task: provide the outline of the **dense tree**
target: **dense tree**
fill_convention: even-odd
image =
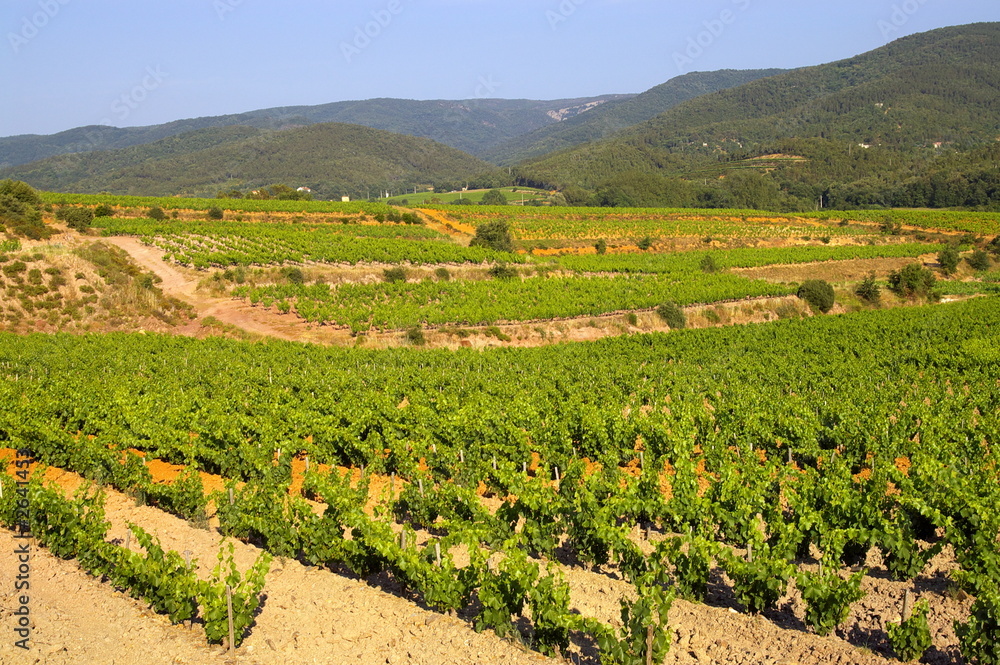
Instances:
[[[492,189],[483,196],[481,201],[481,205],[503,206],[508,204],[508,201],[505,195],[498,189]]]
[[[798,290],[797,295],[800,299],[805,300],[816,311],[827,313],[832,309],[835,303],[835,293],[833,288],[830,284],[823,280],[807,280]]]
[[[485,223],[479,226],[476,230],[475,236],[469,244],[473,247],[484,247],[502,252],[514,252],[513,240],[507,220],[496,220]]]

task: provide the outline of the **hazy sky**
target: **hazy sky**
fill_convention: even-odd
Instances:
[[[998,0],[711,0],[699,2],[667,0],[370,0],[339,2],[300,0],[3,0],[0,10],[0,136],[30,133],[52,133],[83,125],[134,126],[272,107],[382,97],[425,99],[469,99],[479,97],[554,99],[643,91],[682,73],[730,68],[801,67],[854,56],[905,35],[950,25],[1000,20]]]

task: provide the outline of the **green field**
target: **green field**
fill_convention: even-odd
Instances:
[[[417,206],[451,204],[459,200],[467,200],[478,205],[489,190],[482,189],[463,192],[453,192],[437,194],[433,192],[421,192],[414,194],[406,194],[392,197],[381,201],[394,205]],[[504,187],[499,189],[507,198],[509,205],[519,205],[535,201],[548,202],[550,198],[548,191],[523,187]]]

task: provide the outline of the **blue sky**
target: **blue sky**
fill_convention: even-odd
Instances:
[[[554,99],[643,91],[682,73],[730,68],[801,67],[842,59],[876,48],[901,36],[945,26],[1000,19],[998,0],[710,0],[695,3],[670,0],[360,0],[347,3],[299,0],[4,0],[0,9],[0,136],[30,133],[46,134],[89,124],[133,126],[271,107],[382,97],[425,99],[468,99],[478,97]]]

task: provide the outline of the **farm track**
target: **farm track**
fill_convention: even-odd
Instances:
[[[175,330],[176,334],[197,336],[202,327],[201,320],[211,317],[253,334],[291,341],[302,341],[306,326],[295,321],[280,327],[269,321],[257,311],[238,300],[208,296],[199,292],[197,279],[187,276],[179,269],[163,261],[161,249],[143,244],[138,238],[126,237],[112,237],[105,240],[127,252],[141,267],[154,273],[163,281],[158,285],[166,294],[180,299],[192,305],[196,310],[198,319]]]
[[[252,632],[237,653],[237,662],[268,664],[319,662],[397,663],[509,664],[555,662],[496,637],[492,632],[474,633],[468,620],[433,613],[396,594],[381,575],[363,581],[286,560],[274,560],[264,588],[265,601]],[[948,597],[943,573],[955,565],[946,553],[938,556],[913,586],[884,579],[877,571],[862,584],[868,596],[852,608],[848,631],[824,639],[807,632],[802,620],[804,605],[794,589],[782,599],[779,609],[756,617],[740,613],[724,579],[716,576],[706,605],[676,600],[670,613],[674,644],[664,663],[681,665],[712,664],[884,665],[891,662],[875,652],[886,648],[882,623],[892,619],[906,588],[931,599],[931,626],[936,645],[922,662],[934,665],[959,664],[951,620],[967,615],[969,603]],[[43,550],[34,557],[35,644],[43,659],[16,660],[10,643],[0,645],[0,662],[69,664],[99,662],[132,663],[195,663],[224,662],[225,651],[206,645],[200,631],[172,625],[135,601],[85,575],[73,562],[59,561]],[[165,548],[188,553],[199,562],[199,575],[207,579],[224,540],[214,529],[199,529],[158,509],[136,505],[131,498],[110,489],[106,501],[109,537],[124,539],[130,522],[160,538]],[[611,624],[618,621],[618,598],[635,593],[612,567],[597,572],[562,564],[572,595],[571,608]],[[85,481],[73,473],[49,468],[47,478],[69,494]],[[259,548],[236,542],[236,561],[241,570],[249,567],[260,553]],[[577,644],[569,662],[598,663],[591,644]],[[13,547],[12,534],[0,530],[0,547]],[[0,575],[11,574],[9,556],[0,564]],[[878,554],[869,554],[869,566],[879,568]],[[109,638],[111,624],[125,639]],[[634,536],[646,553],[652,546]],[[426,542],[430,535],[420,532],[418,542]],[[457,551],[456,564],[468,560]],[[10,457],[11,451],[0,451],[0,457]]]

